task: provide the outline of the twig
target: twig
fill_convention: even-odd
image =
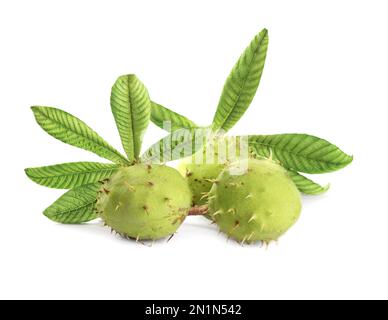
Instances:
[[[208,213],[208,207],[207,205],[203,205],[201,206],[195,206],[191,208],[188,215],[190,216],[205,215]]]

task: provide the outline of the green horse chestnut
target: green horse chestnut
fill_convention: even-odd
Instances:
[[[182,177],[177,170],[167,166],[159,165],[136,164],[129,167],[124,167],[120,169],[108,180],[103,185],[99,193],[97,204],[97,211],[100,217],[104,220],[105,224],[124,237],[139,240],[156,240],[166,237],[175,233],[178,228],[185,219],[191,207],[191,193],[186,181]]]
[[[213,186],[209,194],[209,215],[217,224],[222,232],[226,233],[230,237],[240,242],[249,243],[260,241],[267,243],[280,237],[298,220],[301,210],[301,200],[300,193],[284,168],[271,160],[248,159],[244,161],[235,162],[222,171]]]

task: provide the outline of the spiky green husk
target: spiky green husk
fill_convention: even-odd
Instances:
[[[248,159],[246,169],[243,174],[235,175],[239,169],[243,169],[244,162],[236,162],[224,170],[217,179],[209,194],[209,213],[222,231],[232,238],[240,242],[251,243],[259,241],[268,242],[276,240],[290,228],[299,218],[301,210],[301,198],[299,192],[284,168],[270,160],[264,160]]]
[[[225,167],[228,164],[237,160],[240,155],[240,141],[239,137],[214,137],[212,136],[204,148],[192,156],[181,161],[177,168],[186,179],[193,194],[192,206],[199,206],[207,204],[206,196],[212,187],[214,181],[219,175]]]
[[[207,195],[211,188],[214,182],[221,172],[226,166],[222,164],[201,164],[189,163],[181,162],[178,167],[179,172],[185,177],[191,190],[192,194],[192,206],[199,206],[207,204]]]
[[[185,219],[191,206],[191,193],[186,181],[181,176],[178,171],[170,167],[159,165],[149,165],[137,164],[130,167],[122,168],[107,181],[105,182],[100,191],[97,203],[97,210],[99,215],[108,226],[124,237],[140,240],[157,240],[173,234]]]

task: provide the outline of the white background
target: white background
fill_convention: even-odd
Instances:
[[[130,299],[173,298],[263,299],[280,298],[388,298],[388,257],[387,162],[388,54],[388,25],[386,1],[199,1],[14,1],[0,2],[0,114],[2,179],[0,186],[1,203],[0,218],[0,298],[126,298]],[[30,106],[35,104],[55,106],[77,115],[117,148],[121,147],[109,105],[110,88],[118,75],[135,72],[147,86],[153,99],[188,116],[200,124],[210,124],[224,81],[235,61],[254,35],[264,27],[269,29],[270,42],[266,65],[259,90],[248,112],[233,130],[234,134],[296,132],[313,134],[329,140],[356,158],[345,170],[315,178],[322,183],[331,182],[332,187],[325,196],[305,198],[302,218],[279,242],[266,249],[255,246],[244,246],[229,242],[202,218],[188,218],[178,234],[168,243],[161,241],[150,247],[123,240],[113,235],[98,222],[80,226],[59,225],[47,219],[40,213],[63,192],[36,185],[25,177],[23,168],[72,161],[101,161],[97,156],[61,143],[44,133],[34,121]],[[144,142],[144,147],[162,137],[162,131],[151,125]]]

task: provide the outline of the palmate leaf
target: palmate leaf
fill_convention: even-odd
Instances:
[[[166,130],[170,132],[176,131],[183,128],[192,129],[198,127],[194,122],[183,116],[161,105],[151,101],[151,121],[156,125],[162,129]],[[165,128],[164,124],[165,122],[169,122],[170,126]]]
[[[95,206],[97,199],[97,192],[101,186],[100,182],[77,187],[68,191],[59,198],[43,212],[46,217],[57,222],[67,224],[75,224],[87,222],[97,218],[97,214],[95,210]]]
[[[277,134],[275,135],[255,135],[249,136],[249,146],[251,151],[261,156],[268,157],[272,156],[280,162],[284,167],[296,171],[314,174],[330,172],[338,170],[346,166],[352,162],[353,157],[348,155],[342,151],[336,146],[327,141],[311,135],[303,134]]]
[[[127,155],[129,160],[133,161],[138,159],[140,153],[143,136],[147,128],[149,122],[151,111],[151,104],[147,90],[140,80],[134,75],[125,75],[118,78],[112,88],[111,95],[111,107],[121,139],[123,147]]]
[[[305,194],[308,195],[317,195],[325,193],[325,192],[329,189],[330,185],[322,186],[308,178],[294,171],[290,170],[289,169],[289,174],[291,178],[300,192]]]
[[[246,111],[254,97],[259,85],[265,62],[268,45],[268,33],[265,28],[254,38],[248,47],[242,54],[232,70],[225,83],[217,109],[213,121],[213,128],[215,131],[222,130],[226,132],[233,127]]]
[[[33,181],[41,185],[52,188],[63,189],[70,189],[75,187],[100,181],[110,177],[120,166],[116,164],[109,164],[93,162],[75,162],[71,163],[66,163],[40,167],[30,168],[25,169],[27,176]]]
[[[171,133],[154,144],[145,151],[141,158],[143,162],[152,163],[163,163],[180,159],[191,155],[200,150],[205,142],[206,142],[211,130],[207,128],[197,128],[192,130],[184,129],[177,130]]]
[[[104,158],[120,164],[128,164],[128,160],[110,145],[93,130],[82,121],[74,116],[66,112],[56,108],[40,106],[33,106],[32,109],[36,120],[43,130],[55,138],[63,142],[82,149],[90,151]]]

